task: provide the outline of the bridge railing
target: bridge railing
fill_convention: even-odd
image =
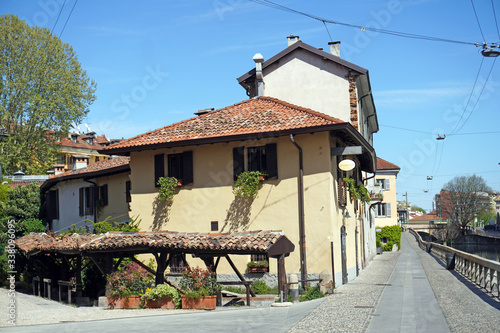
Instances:
[[[446,254],[454,254],[455,266],[455,270],[463,276],[493,295],[495,297],[500,298],[500,292],[499,288],[500,278],[500,263],[495,261],[486,259],[478,256],[454,249],[454,248],[431,242],[424,241],[416,231],[410,228],[409,227],[409,232],[415,236],[421,248],[433,254],[444,262],[446,263]]]

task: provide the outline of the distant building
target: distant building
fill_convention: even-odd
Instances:
[[[377,169],[375,177],[374,192],[382,192],[383,196],[382,201],[374,206],[375,215],[375,223],[377,227],[397,225],[399,220],[397,208],[396,185],[397,176],[400,170],[400,167],[392,163],[377,157]]]

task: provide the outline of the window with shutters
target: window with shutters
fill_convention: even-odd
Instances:
[[[159,178],[164,177],[165,175],[165,159],[164,154],[158,154],[154,155],[154,181],[155,187],[159,187],[160,186],[158,183]]]
[[[58,220],[59,218],[59,199],[58,190],[52,190],[48,192],[47,201],[47,214],[49,218],[50,222],[51,221],[55,219]]]
[[[381,203],[377,205],[375,209],[375,216],[378,217],[391,217],[391,203]]]
[[[83,187],[79,189],[79,215],[82,216],[88,215],[92,215],[94,210],[94,189],[91,187]]]
[[[99,197],[98,197],[101,206],[107,206],[108,204],[108,186],[109,185],[105,184],[101,186],[99,186]]]
[[[264,146],[250,147],[239,147],[233,148],[233,164],[234,180],[236,180],[239,174],[245,170],[245,154],[246,156],[246,171],[258,171],[268,176],[267,179],[278,179],[277,156],[277,146],[274,142],[273,144],[268,144]]]
[[[377,183],[375,184],[380,186],[380,189],[385,190],[390,190],[390,179],[386,178],[388,179],[376,179],[375,182]]]

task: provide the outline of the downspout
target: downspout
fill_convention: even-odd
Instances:
[[[93,202],[94,208],[93,206],[94,219],[94,223],[97,223],[97,201],[95,197],[96,197],[97,191],[96,192],[97,187],[97,183],[84,179],[82,180],[85,182],[90,183],[94,185],[93,188]]]
[[[299,153],[299,166],[298,189],[298,197],[299,219],[299,234],[300,252],[301,274],[302,286],[305,291],[307,283],[306,247],[305,230],[304,198],[303,171],[303,157],[302,148],[296,143],[294,139],[293,134],[290,134],[290,139],[293,145],[298,149]]]

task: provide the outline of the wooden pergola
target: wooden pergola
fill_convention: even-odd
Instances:
[[[156,284],[164,283],[165,272],[174,257],[181,255],[191,254],[203,260],[207,267],[216,273],[221,257],[226,259],[241,281],[246,282],[243,276],[228,255],[239,255],[264,254],[271,258],[277,259],[278,285],[280,291],[286,291],[286,278],[285,259],[295,248],[294,244],[286,237],[282,231],[257,231],[219,234],[161,231],[157,232],[110,232],[98,235],[88,234],[72,234],[64,236],[52,235],[44,233],[34,233],[22,237],[16,240],[16,246],[29,256],[46,255],[64,258],[63,263],[69,258],[77,258],[76,280],[77,284],[81,284],[81,257],[87,257],[91,259],[105,276],[111,273],[116,269],[123,258],[130,258],[155,275]],[[151,254],[155,257],[157,265],[156,272],[133,257],[138,254]],[[105,267],[99,263],[99,259],[104,259]],[[113,262],[115,258],[119,259],[117,263]]]

